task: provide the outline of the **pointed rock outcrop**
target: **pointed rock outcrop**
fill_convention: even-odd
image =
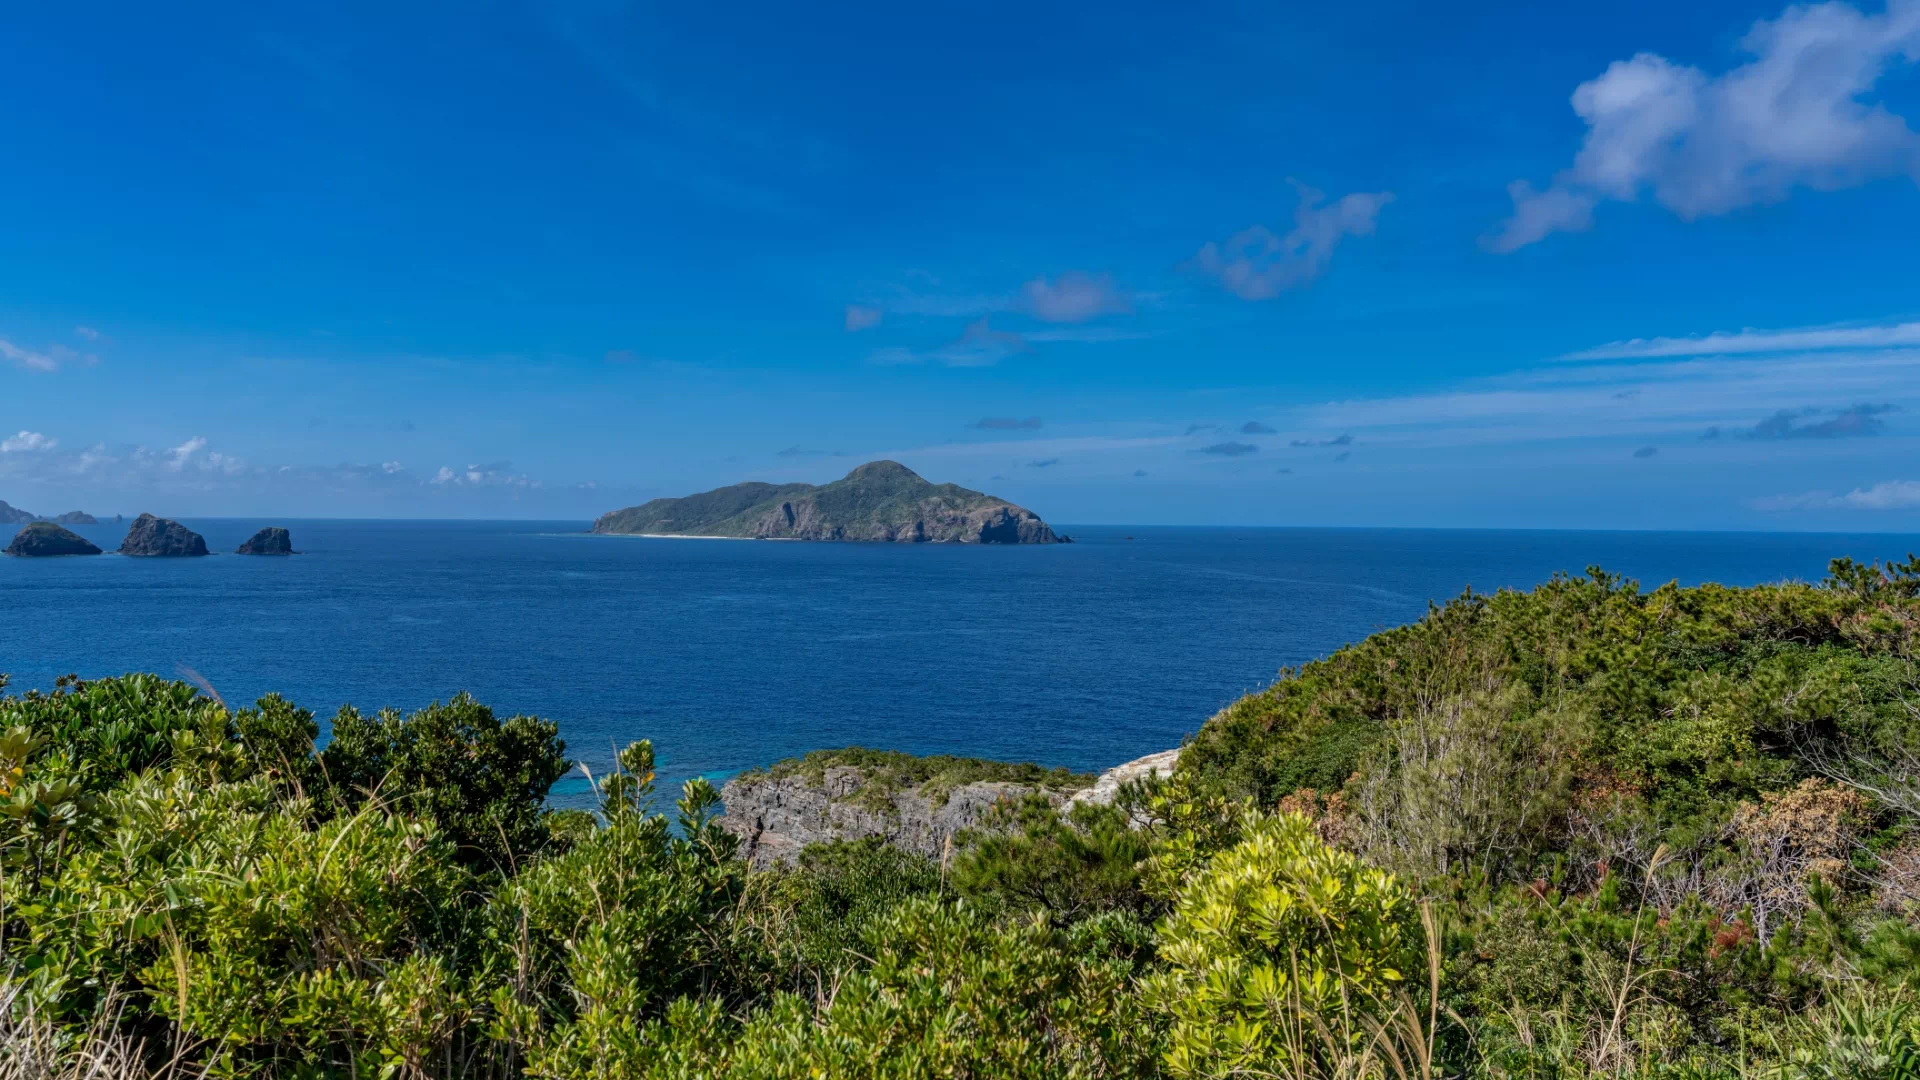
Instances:
[[[144,513],[135,520],[119,550],[120,554],[139,557],[187,557],[208,555],[209,551],[202,537],[175,521]]]
[[[260,530],[236,549],[236,554],[247,555],[290,555],[296,553],[292,547],[289,530],[283,527],[268,527]]]

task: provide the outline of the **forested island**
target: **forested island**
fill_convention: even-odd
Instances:
[[[546,793],[572,767],[554,722],[498,715],[466,696],[410,713],[340,711],[322,748],[315,716],[276,696],[236,708],[183,684],[137,674],[0,697],[2,1075],[655,1078],[1164,1077],[1912,1077],[1920,1048],[1920,559],[1881,566],[1837,560],[1823,583],[1645,589],[1597,570],[1521,592],[1466,595],[1299,668],[1207,719],[1170,767],[1119,785],[1054,768],[852,749],[825,751],[738,777],[733,807],[703,778],[657,805],[651,744],[637,741],[592,780],[596,812],[549,807]],[[743,859],[774,805],[827,829]]]
[[[859,466],[842,479],[824,485],[744,483],[684,497],[661,499],[605,514],[594,522],[593,533],[611,534],[843,541],[1045,544],[1064,540],[1033,512],[990,495],[949,484],[932,484],[898,462],[876,461]]]

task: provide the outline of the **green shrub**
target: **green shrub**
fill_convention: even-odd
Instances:
[[[1165,1064],[1175,1077],[1229,1077],[1305,1067],[1304,1056],[1319,1053],[1322,1026],[1345,1046],[1366,1037],[1365,1020],[1393,1012],[1390,1002],[1411,956],[1413,901],[1393,877],[1321,842],[1308,818],[1294,813],[1269,817],[1253,814],[1242,825],[1242,839],[1188,879],[1159,932],[1159,950],[1167,969],[1145,981],[1144,998],[1171,1022]]]

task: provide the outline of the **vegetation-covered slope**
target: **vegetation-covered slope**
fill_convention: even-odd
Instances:
[[[814,845],[791,867],[748,873],[704,780],[690,782],[670,818],[650,811],[651,747],[635,743],[597,784],[599,814],[547,810],[543,795],[568,766],[551,723],[499,717],[465,697],[409,715],[341,712],[322,751],[312,716],[275,697],[235,711],[182,685],[139,674],[0,700],[0,1074],[130,1076],[624,1077],[1913,1077],[1920,1068],[1920,693],[1914,670],[1920,563],[1874,568],[1841,561],[1823,585],[1643,590],[1596,572],[1520,593],[1465,597],[1293,672],[1208,722],[1172,777],[1062,817],[1042,794],[1000,806],[933,860],[869,842]],[[841,751],[786,765],[797,774],[860,763],[912,786],[1027,770]]]
[[[897,462],[878,461],[859,466],[842,479],[824,485],[744,483],[681,498],[660,499],[603,515],[592,527],[598,533],[906,542],[1051,543],[1059,538],[1032,512],[997,498],[949,484],[932,484]]]

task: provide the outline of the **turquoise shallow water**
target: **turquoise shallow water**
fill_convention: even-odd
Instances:
[[[1920,547],[1920,537],[1869,536],[1292,529],[1066,527],[1078,544],[1014,548],[661,540],[580,536],[585,523],[188,520],[217,551],[230,551],[262,524],[289,524],[302,555],[284,560],[220,555],[198,560],[0,559],[0,671],[13,674],[13,690],[50,687],[58,675],[195,669],[232,702],[276,690],[325,717],[341,704],[411,708],[465,689],[499,709],[556,718],[574,755],[596,765],[632,738],[654,739],[665,779],[724,774],[813,748],[852,744],[1028,760],[1092,770],[1175,745],[1219,707],[1278,671],[1403,621],[1465,588],[1530,587],[1559,570],[1597,564],[1647,582],[1716,580],[1732,584],[1822,576],[1829,557],[1886,558]],[[125,530],[111,524],[77,530],[111,550]]]

